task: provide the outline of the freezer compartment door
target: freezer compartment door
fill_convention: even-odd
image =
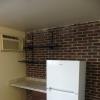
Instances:
[[[73,91],[76,93],[78,93],[79,87],[79,61],[66,61],[66,60],[64,61],[60,60],[62,61],[58,60],[48,60],[47,63],[47,88],[51,87],[56,88],[61,90],[65,90],[66,92],[66,90]]]
[[[78,95],[77,95],[70,93],[64,92],[52,90],[49,90],[48,88],[47,93],[47,100],[78,100]]]

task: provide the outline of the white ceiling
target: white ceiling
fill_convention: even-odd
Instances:
[[[100,18],[100,12],[99,8],[100,2],[99,2],[100,0],[0,0],[0,25],[9,27],[14,28],[21,30],[25,30],[39,28],[48,27],[71,24],[76,23],[87,21],[95,20],[99,20]]]

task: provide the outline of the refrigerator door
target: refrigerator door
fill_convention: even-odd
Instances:
[[[78,85],[79,81],[79,61],[73,61],[67,60],[69,61],[63,60],[48,60],[47,63],[47,88],[53,87],[54,88],[61,90],[67,91],[71,91],[77,94],[78,94],[79,86],[78,88],[79,84]]]
[[[77,95],[70,93],[57,91],[51,90],[48,89],[47,92],[47,100],[78,100],[78,95]]]

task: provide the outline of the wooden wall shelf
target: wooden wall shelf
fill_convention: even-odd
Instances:
[[[33,61],[29,60],[20,60],[22,61],[18,61],[18,62],[31,64],[45,64],[47,62],[39,61],[35,61],[31,60]]]

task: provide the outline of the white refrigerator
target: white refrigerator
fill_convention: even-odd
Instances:
[[[85,100],[85,80],[86,66],[86,62],[82,61],[65,60],[47,60],[46,65],[47,63],[46,69],[47,75],[46,79],[47,77],[47,100]]]

